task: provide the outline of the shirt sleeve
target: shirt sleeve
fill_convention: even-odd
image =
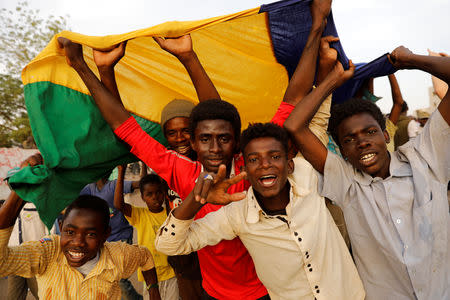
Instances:
[[[126,243],[121,243],[123,255],[123,264],[124,262],[122,278],[128,278],[140,267],[142,271],[146,271],[151,269],[155,267],[153,258],[151,253],[146,247],[137,245],[130,245]]]
[[[13,227],[4,229],[0,229],[0,277],[15,275],[28,278],[44,273],[49,263],[51,263],[57,253],[58,241],[52,236],[43,237],[40,241],[32,241],[23,243],[19,246],[11,247],[7,246]]]
[[[433,172],[442,182],[447,183],[450,179],[450,127],[444,119],[438,110],[436,110],[427,121],[421,134],[418,135],[412,142],[415,148],[423,157]]]
[[[345,202],[350,186],[354,179],[354,175],[355,173],[353,167],[342,158],[339,156],[329,151],[328,151],[324,169],[323,175],[319,174],[319,178],[318,189],[321,196],[328,198],[334,202],[338,205],[342,207],[348,203]]]
[[[89,185],[86,185],[81,191],[79,195],[90,195],[90,190]]]
[[[156,238],[155,245],[157,250],[167,255],[177,255],[188,254],[209,245],[210,246],[218,244],[221,240],[232,240],[238,235],[232,225],[236,222],[230,222],[229,215],[233,209],[233,203],[232,203],[206,215],[205,217],[195,220],[178,220],[171,212],[163,225],[162,225]]]
[[[137,206],[130,205],[131,207],[131,217],[129,217],[124,214],[125,217],[129,223],[131,225],[135,227],[140,221],[140,215],[141,217],[140,211],[141,213],[140,208],[136,207]]]
[[[413,138],[417,136],[419,132],[420,126],[420,125],[417,121],[413,120],[411,120],[408,124],[407,129],[409,138]]]
[[[123,192],[123,193],[127,194],[132,192],[132,181],[124,181]]]
[[[310,130],[315,134],[324,145],[327,145],[328,141],[328,137],[327,133],[328,123],[330,115],[331,100],[332,96],[330,94],[321,105],[316,113],[312,119],[309,125]],[[295,106],[285,102],[283,100],[278,108],[276,113],[272,119],[271,122],[276,124],[282,127],[285,121],[289,116],[292,111],[294,110]]]
[[[188,158],[166,148],[144,131],[132,116],[114,131],[117,136],[131,146],[131,152],[139,158],[167,182],[170,188],[178,193],[181,199],[185,199],[189,193],[193,188],[195,184],[195,180],[201,171],[201,164],[193,161]]]

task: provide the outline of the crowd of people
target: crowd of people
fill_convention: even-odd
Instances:
[[[333,106],[330,94],[353,76],[355,67],[351,61],[345,70],[332,46],[339,39],[323,34],[332,1],[313,0],[311,6],[312,24],[306,45],[279,107],[270,122],[250,124],[242,133],[239,111],[230,103],[221,98],[193,49],[190,35],[173,39],[155,38],[160,47],[175,56],[187,70],[197,93],[199,103],[178,99],[169,102],[161,113],[161,126],[168,143],[167,148],[146,133],[122,104],[113,68],[125,54],[126,42],[108,51],[94,50],[93,54],[101,79],[93,73],[84,60],[81,46],[63,37],[58,38],[68,63],[79,75],[89,90],[100,112],[117,137],[130,146],[130,150],[143,164],[139,181],[124,181],[126,166],[119,166],[116,181],[106,177],[87,185],[65,210],[55,226],[59,232],[34,241],[20,241],[20,245],[8,246],[11,233],[25,202],[13,191],[0,209],[0,276],[36,279],[27,282],[34,295],[44,299],[141,299],[128,279],[138,269],[138,279],[144,282],[144,299],[409,299],[450,299],[450,261],[448,252],[450,239],[450,221],[447,191],[450,178],[450,94],[446,91],[440,95],[442,100],[435,112],[419,111],[416,122],[406,115],[408,109],[394,75],[389,75],[393,99],[392,109],[388,116],[383,115],[375,102],[372,78],[364,83],[354,98]],[[450,58],[443,55],[417,55],[401,45],[389,54],[389,60],[396,69],[417,69],[431,74],[448,85],[450,81]],[[124,193],[130,193],[137,188],[146,207],[137,207],[124,201]],[[44,164],[42,155],[36,154],[23,162],[21,166]],[[137,232],[137,245],[132,244],[133,226]]]

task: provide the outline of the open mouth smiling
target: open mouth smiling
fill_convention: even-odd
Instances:
[[[267,188],[267,187],[271,187],[274,186],[277,180],[277,176],[275,175],[269,174],[271,175],[266,175],[259,177],[258,182],[259,180],[260,185]]]

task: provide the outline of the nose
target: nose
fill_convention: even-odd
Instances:
[[[261,166],[263,168],[269,168],[271,164],[270,162],[270,158],[268,157],[262,157],[260,161],[261,161],[260,167]]]
[[[220,142],[219,144],[218,140],[213,138],[214,139],[211,139],[210,147],[209,151],[213,153],[219,153],[221,151],[220,146]]]
[[[85,236],[81,234],[76,234],[72,240],[72,244],[73,246],[84,247],[85,245]]]
[[[363,149],[367,147],[371,144],[369,140],[365,137],[359,137],[358,140],[358,148]]]
[[[184,140],[184,136],[182,132],[177,132],[176,137],[176,141],[179,142]]]

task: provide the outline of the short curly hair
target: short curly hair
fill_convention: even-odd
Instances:
[[[211,99],[209,100],[203,101],[196,105],[193,109],[190,115],[190,120],[189,125],[191,140],[195,140],[195,130],[197,126],[200,121],[209,120],[224,120],[230,122],[232,126],[234,133],[235,137],[235,141],[238,143],[241,129],[241,121],[239,113],[235,106],[232,104],[223,100],[215,99]]]
[[[103,199],[96,196],[90,195],[80,195],[67,207],[62,217],[62,224],[66,219],[70,213],[73,209],[84,209],[92,211],[100,214],[105,232],[109,228],[110,222],[110,210],[107,202]]]
[[[331,115],[329,121],[328,130],[332,136],[337,145],[340,146],[338,135],[338,127],[342,121],[354,115],[362,113],[368,113],[376,120],[380,127],[383,132],[386,127],[385,119],[379,107],[370,101],[357,98],[352,98],[342,103],[338,104],[332,106],[331,111]]]
[[[167,188],[167,184],[166,183],[161,177],[157,175],[152,173],[153,174],[148,174],[141,178],[139,182],[139,187],[141,194],[143,194],[144,188],[144,186],[148,184],[152,184],[157,185],[160,190],[163,191]]]
[[[265,137],[269,137],[273,138],[277,140],[281,143],[286,154],[288,153],[288,148],[289,148],[288,144],[289,138],[287,131],[283,128],[273,123],[254,123],[249,125],[247,129],[242,132],[240,140],[240,146],[242,154],[245,148],[253,139]]]

